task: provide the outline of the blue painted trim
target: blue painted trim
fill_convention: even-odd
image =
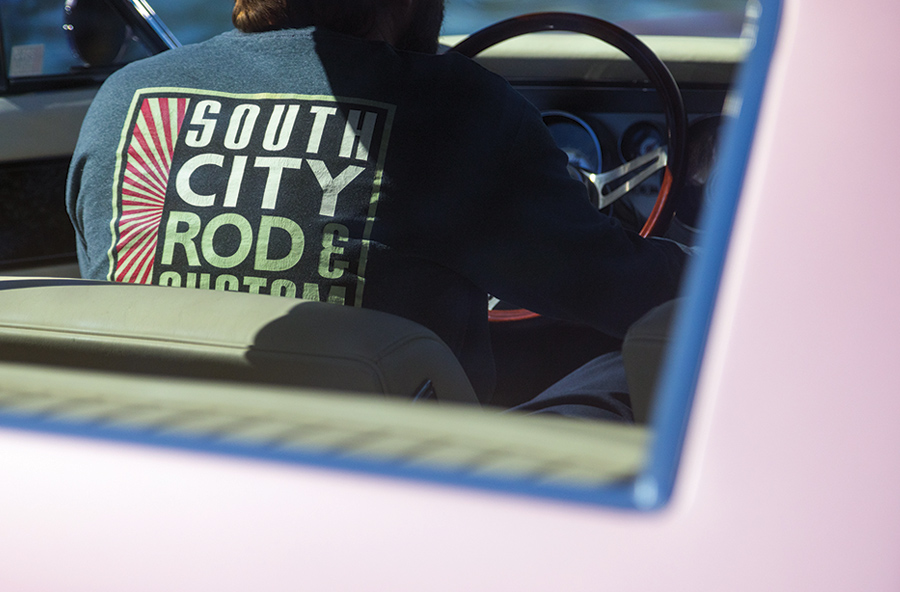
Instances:
[[[656,405],[650,423],[654,436],[648,466],[635,482],[632,502],[636,508],[650,509],[662,507],[670,498],[673,490],[710,325],[734,221],[750,155],[771,61],[775,50],[782,9],[781,0],[760,0],[761,9],[756,42],[741,70],[734,90],[741,99],[740,114],[724,129],[720,156],[719,175],[710,193],[716,196],[710,203],[700,226],[704,231],[700,255],[686,274],[684,287],[685,305],[674,326],[671,350],[662,370]]]
[[[675,327],[672,353],[664,366],[657,405],[651,423],[654,435],[647,467],[634,482],[594,488],[540,484],[528,480],[468,475],[446,470],[404,466],[401,462],[384,462],[348,457],[344,455],[294,450],[277,450],[270,447],[224,441],[207,437],[158,434],[152,431],[21,415],[11,412],[0,412],[0,427],[150,446],[357,472],[383,477],[424,481],[576,503],[598,504],[620,508],[654,509],[666,504],[673,490],[700,365],[723,268],[728,244],[762,100],[762,92],[775,46],[782,0],[760,0],[763,7],[757,42],[742,70],[736,89],[744,95],[740,115],[725,132],[721,156],[721,172],[715,192],[717,197],[711,204],[702,226],[705,230],[701,253],[686,274],[684,293],[687,301]]]

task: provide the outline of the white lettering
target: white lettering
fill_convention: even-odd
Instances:
[[[294,169],[300,169],[304,159],[285,157],[257,157],[254,162],[255,167],[269,169],[262,202],[262,209],[274,209],[276,206],[283,172],[285,168]]]
[[[209,289],[210,285],[210,274],[204,273],[197,274],[197,273],[190,272],[186,274],[185,287],[194,288]],[[198,275],[199,277],[199,283],[198,280]]]
[[[287,218],[271,216],[262,216],[256,248],[254,268],[259,271],[283,271],[291,268],[299,262],[303,254],[305,243],[303,231],[297,223]],[[279,228],[287,233],[291,242],[289,253],[281,259],[269,259],[268,254],[272,228]]]
[[[322,201],[319,214],[325,216],[333,217],[335,213],[338,195],[346,187],[365,169],[359,166],[353,165],[348,166],[342,173],[333,179],[324,162],[311,159],[307,161],[317,180],[323,191]]]
[[[296,297],[296,292],[297,288],[295,284],[289,280],[280,279],[273,281],[270,290],[271,295],[292,298]]]
[[[251,224],[242,216],[235,213],[219,214],[209,222],[203,232],[201,240],[201,248],[204,258],[209,264],[219,268],[232,268],[238,265],[246,259],[251,249],[253,238]],[[216,232],[225,225],[234,226],[238,230],[240,237],[235,252],[230,255],[223,255],[215,251],[214,240]]]
[[[222,167],[224,163],[224,156],[215,154],[200,154],[191,158],[181,167],[176,176],[176,191],[181,199],[185,202],[196,207],[207,207],[213,205],[215,198],[215,194],[211,194],[205,195],[196,193],[191,187],[190,179],[194,172],[201,167],[209,165],[213,166]]]
[[[346,158],[350,158],[353,151],[354,144],[359,140],[354,157],[355,159],[364,161],[368,160],[369,153],[368,151],[372,141],[377,120],[377,113],[371,112],[366,112],[363,121],[361,129],[359,123],[362,112],[358,110],[350,110],[342,141],[340,152],[340,156]]]
[[[327,298],[327,302],[344,305],[346,300],[346,288],[341,286],[330,286]],[[303,295],[303,299],[317,301],[321,301],[320,287],[316,284],[312,283],[304,283]]]
[[[249,293],[256,294],[260,293],[261,288],[265,288],[267,284],[267,280],[264,278],[252,276],[244,276],[243,281],[244,285],[248,287]]]
[[[163,286],[174,287],[181,287],[181,277],[179,273],[172,271],[168,271],[161,274],[159,280],[159,285]]]
[[[307,152],[313,154],[317,154],[319,150],[327,118],[336,113],[336,108],[320,106],[312,106],[310,110],[315,116],[313,124],[311,129],[310,136],[307,147]]]
[[[224,204],[225,207],[236,207],[237,202],[246,166],[248,156],[239,155],[235,155],[231,171],[229,175]]]
[[[217,277],[215,287],[216,290],[221,291],[239,291],[240,287],[240,283],[237,277],[228,274],[224,274]]]
[[[207,146],[211,141],[214,131],[216,123],[216,118],[206,118],[206,114],[218,114],[221,110],[221,103],[213,100],[205,100],[198,102],[193,114],[191,121],[191,125],[197,125],[201,126],[202,130],[189,130],[185,136],[185,143],[189,146],[195,148],[201,148]]]
[[[322,249],[318,271],[320,276],[327,279],[339,279],[343,274],[345,269],[349,267],[349,262],[345,260],[332,259],[333,256],[338,256],[344,254],[344,247],[335,245],[336,242],[344,243],[348,243],[349,231],[345,226],[334,223],[330,223],[325,226],[322,242]]]
[[[201,230],[201,220],[197,214],[190,212],[171,211],[166,226],[161,263],[165,265],[171,265],[173,261],[175,246],[180,244],[184,249],[186,258],[189,266],[200,266],[200,261],[194,241]],[[188,227],[182,232],[178,228],[183,222]]]
[[[284,149],[288,145],[299,110],[299,105],[294,104],[287,107],[287,113],[282,124],[282,118],[285,112],[285,105],[275,105],[272,115],[267,126],[262,146],[265,150],[272,151],[279,151]],[[281,130],[279,134],[279,126]]]
[[[225,135],[224,144],[225,148],[232,150],[239,150],[245,148],[249,145],[256,121],[260,112],[260,106],[253,104],[242,104],[235,108],[230,119],[228,127]]]

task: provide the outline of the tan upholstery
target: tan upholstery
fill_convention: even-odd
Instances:
[[[184,377],[208,378],[411,396],[430,380],[439,401],[477,402],[474,391],[452,352],[434,333],[415,323],[389,314],[345,306],[252,294],[143,286],[71,279],[0,278],[0,360]]]
[[[646,423],[649,418],[649,414],[655,394],[658,379],[665,353],[670,342],[670,333],[673,319],[680,301],[676,299],[665,303],[651,310],[629,328],[623,343],[622,352],[634,415],[636,423]]]

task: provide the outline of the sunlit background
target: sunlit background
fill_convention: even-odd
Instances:
[[[443,34],[454,35],[470,33],[499,20],[520,14],[544,11],[566,11],[587,14],[615,22],[638,34],[690,35],[707,36],[740,36],[746,0],[448,0]],[[43,44],[43,66],[40,74],[64,74],[79,64],[67,45],[63,30],[65,0],[0,0],[0,18],[2,18],[6,59],[10,59],[13,47]],[[152,6],[165,23],[183,44],[198,42],[231,28],[230,14],[233,3],[229,0],[149,0]]]

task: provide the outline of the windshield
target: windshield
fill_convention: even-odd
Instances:
[[[573,12],[590,15],[617,23],[639,34],[740,37],[746,0],[652,0],[624,2],[617,0],[473,0],[447,0],[443,35],[463,35],[471,33],[500,20],[527,13],[551,11]],[[152,4],[163,19],[184,44],[198,41],[231,27],[229,10],[224,10],[212,15],[209,5],[197,0],[154,0]]]
[[[443,33],[450,35],[468,34],[500,20],[521,14],[550,11],[574,12],[597,17],[619,24],[637,34],[645,34],[736,37],[740,35],[744,14],[745,0],[652,0],[625,2],[618,0],[567,0],[563,2],[556,0],[448,0]]]
[[[625,2],[618,0],[567,0],[563,2],[556,0],[447,0],[444,24],[442,31],[444,35],[467,35],[498,21],[518,15],[536,12],[574,12],[602,18],[621,25],[637,34],[740,37],[746,0],[652,0]],[[230,11],[222,10],[213,14],[208,5],[200,0],[153,0],[152,5],[182,43],[196,42],[231,28]]]
[[[636,34],[701,36],[710,37],[740,37],[746,0],[647,0],[636,2],[613,0],[447,0],[445,21],[442,31],[444,35],[466,35],[506,18],[522,14],[547,11],[575,12],[598,17],[621,25]],[[28,1],[0,0],[0,19],[3,23],[3,43],[9,78],[72,73],[82,66],[62,32],[66,26],[63,0],[32,0]],[[197,43],[232,28],[230,3],[212,3],[201,0],[151,0],[152,7],[182,44]],[[127,43],[116,62],[122,63],[148,55],[138,42]]]

